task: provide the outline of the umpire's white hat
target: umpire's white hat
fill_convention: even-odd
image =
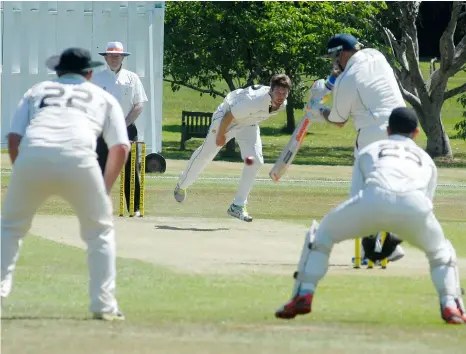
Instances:
[[[108,42],[105,52],[99,52],[100,55],[104,56],[107,54],[120,54],[124,56],[128,56],[132,53],[126,52],[125,53],[124,48],[122,43],[120,42]]]

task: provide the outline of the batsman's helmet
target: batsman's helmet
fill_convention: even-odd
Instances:
[[[339,55],[342,51],[357,50],[361,49],[363,46],[353,35],[349,34],[337,34],[330,39],[327,44],[327,57],[335,57]]]

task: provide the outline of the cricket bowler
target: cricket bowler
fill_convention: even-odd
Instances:
[[[207,137],[201,146],[194,152],[180,176],[174,192],[175,199],[180,203],[184,201],[187,195],[187,188],[193,184],[199,175],[214,158],[222,147],[233,138],[238,142],[243,160],[249,157],[253,157],[254,163],[244,165],[242,174],[235,198],[227,211],[228,215],[250,223],[254,219],[248,214],[247,207],[248,197],[258,173],[263,164],[262,147],[259,124],[273,116],[285,110],[287,102],[287,98],[292,86],[291,81],[287,75],[279,74],[272,77],[269,86],[255,85],[230,92],[214,113]]]

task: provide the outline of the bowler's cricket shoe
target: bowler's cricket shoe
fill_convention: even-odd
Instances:
[[[446,308],[442,308],[442,319],[448,324],[466,324],[466,316],[460,309],[451,307],[444,307]]]
[[[228,215],[232,216],[246,222],[252,222],[253,218],[249,215],[247,211],[246,206],[240,206],[233,204],[231,204],[231,205],[227,211]]]
[[[186,198],[187,194],[186,189],[181,189],[178,184],[176,185],[174,192],[174,197],[177,202],[182,203]]]
[[[119,311],[114,311],[116,312],[106,313],[93,313],[93,319],[99,320],[110,321],[121,321],[125,320],[125,318],[123,314]]]
[[[297,295],[291,300],[280,308],[275,312],[275,317],[283,319],[292,319],[298,315],[302,315],[307,314],[311,312],[311,307],[313,295],[312,293],[306,293],[301,295]]]

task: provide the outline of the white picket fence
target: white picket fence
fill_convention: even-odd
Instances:
[[[145,105],[143,112],[136,122],[140,139],[145,141],[149,152],[160,152],[162,148],[162,108],[163,60],[164,2],[148,1],[129,1],[125,2],[109,1],[7,1],[2,3],[0,23],[1,32],[0,63],[1,79],[0,83],[1,93],[1,140],[2,148],[6,144],[5,135],[9,129],[13,113],[21,97],[28,88],[38,82],[56,77],[54,73],[45,67],[45,61],[49,56],[60,53],[63,49],[74,46],[84,47],[90,50],[93,57],[103,59],[97,53],[104,50],[108,41],[120,41],[131,54],[124,62],[124,67],[137,73],[140,77],[149,100]]]

